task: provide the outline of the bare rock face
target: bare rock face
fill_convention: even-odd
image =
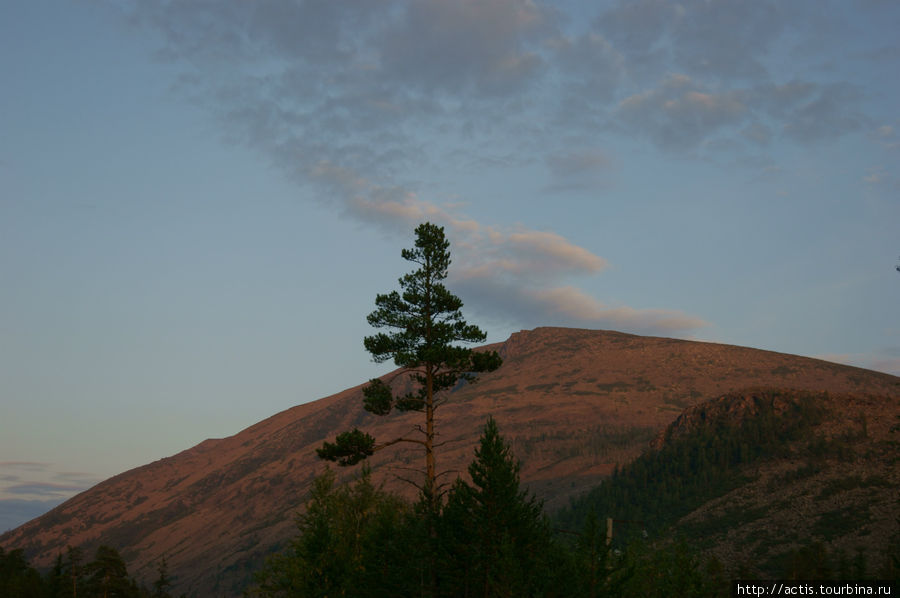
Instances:
[[[702,410],[689,410],[700,402],[747,388],[775,388],[874,396],[869,422],[885,409],[896,411],[900,398],[900,378],[813,359],[733,346],[578,329],[540,328],[513,334],[506,342],[493,346],[504,359],[504,366],[475,383],[449,391],[436,417],[441,446],[436,462],[446,484],[465,472],[486,417],[493,415],[522,465],[522,479],[551,509],[602,480],[615,466],[632,460],[677,417],[684,427],[704,417]],[[3,548],[23,548],[34,564],[47,567],[67,545],[82,546],[88,554],[101,543],[117,548],[138,580],[152,580],[157,561],[164,556],[177,583],[174,594],[236,595],[252,569],[294,534],[294,514],[301,508],[312,479],[326,467],[314,454],[318,445],[357,425],[379,439],[396,438],[409,432],[419,421],[420,413],[407,413],[378,418],[363,411],[361,385],[331,396],[288,409],[225,439],[208,440],[178,454],[113,477],[64,503],[49,513],[1,536]],[[420,452],[397,445],[378,453],[369,460],[376,478],[390,489],[409,494],[414,490],[394,475],[424,462]],[[752,406],[722,403],[705,409],[733,409],[735,417]],[[353,468],[338,472],[347,477],[354,475]]]

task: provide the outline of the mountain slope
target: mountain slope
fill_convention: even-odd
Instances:
[[[894,406],[900,396],[900,378],[818,360],[734,346],[631,335],[616,332],[550,328],[515,333],[505,342],[494,346],[504,358],[504,366],[472,385],[455,389],[436,417],[442,445],[437,456],[438,471],[448,471],[447,482],[465,469],[486,416],[492,413],[522,464],[522,479],[552,508],[597,483],[619,463],[630,462],[687,407],[731,391],[762,386],[842,393],[862,392],[892,398]],[[65,545],[80,545],[89,551],[102,542],[119,548],[137,578],[152,578],[156,561],[164,555],[177,581],[176,591],[209,595],[231,594],[264,555],[293,534],[293,515],[301,506],[311,479],[324,468],[313,450],[338,433],[358,425],[379,439],[399,437],[419,422],[416,412],[379,419],[363,411],[360,386],[284,411],[228,438],[206,441],[186,451],[114,477],[77,496],[47,514],[0,537],[0,546],[24,548],[35,564],[47,567]],[[395,474],[410,475],[423,459],[417,450],[391,447],[369,459],[377,478],[385,481],[388,487],[409,493],[411,487],[396,480]]]
[[[615,539],[648,529],[655,540],[680,536],[690,539],[691,545],[717,557],[732,578],[825,578],[834,574],[849,580],[875,575],[890,579],[898,573],[894,560],[900,557],[900,468],[900,404],[897,397],[769,389],[733,392],[686,409],[653,443],[652,448],[558,514],[560,524],[577,530],[591,511],[629,524],[620,525]]]

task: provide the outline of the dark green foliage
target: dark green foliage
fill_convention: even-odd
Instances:
[[[61,596],[72,597],[77,597],[80,587],[83,595],[84,585],[84,576],[85,574],[83,566],[83,550],[79,547],[68,546],[65,559],[62,563],[62,576],[63,580],[62,587],[64,590]]]
[[[417,226],[414,248],[402,250],[402,258],[418,265],[418,269],[400,278],[399,282],[402,292],[394,291],[376,296],[376,310],[368,315],[367,321],[372,327],[388,330],[365,338],[364,345],[376,363],[392,360],[413,382],[412,389],[396,396],[388,382],[374,378],[364,389],[364,408],[375,415],[386,416],[393,410],[422,412],[425,417],[424,426],[417,430],[422,436],[398,438],[376,445],[374,438],[358,430],[339,435],[333,444],[327,442],[317,451],[320,458],[337,462],[341,465],[353,465],[373,454],[377,450],[401,442],[420,444],[425,450],[426,476],[425,485],[420,487],[433,501],[437,501],[436,474],[434,453],[436,393],[454,387],[459,381],[474,382],[478,373],[496,370],[502,364],[497,352],[476,352],[455,343],[482,343],[487,335],[476,326],[466,323],[460,311],[464,303],[443,285],[450,263],[449,242],[445,237],[443,228],[430,223]],[[432,508],[437,509],[439,505],[432,501]]]
[[[811,533],[827,540],[831,540],[861,529],[872,517],[867,509],[861,509],[855,505],[840,508],[821,514],[811,529]]]
[[[173,584],[168,572],[168,565],[167,560],[164,556],[157,564],[157,570],[158,576],[153,585],[152,598],[170,598],[169,590]]]
[[[85,566],[86,579],[85,586],[88,596],[101,596],[105,598],[136,598],[139,594],[138,589],[134,581],[129,578],[126,565],[119,553],[114,548],[104,545],[97,547],[94,560]]]
[[[335,461],[342,466],[354,465],[374,453],[375,439],[370,435],[354,428],[354,430],[342,433],[337,436],[335,443],[324,442],[321,448],[317,449],[317,453],[320,458],[331,461]]]
[[[397,569],[409,556],[403,556],[399,549],[406,535],[403,531],[411,509],[401,500],[373,486],[368,470],[364,469],[361,477],[352,485],[336,486],[334,472],[328,471],[316,479],[305,512],[297,518],[298,534],[286,552],[271,557],[256,577],[257,584],[251,593],[259,597],[377,596],[404,595],[397,586],[403,580]]]
[[[548,522],[542,511],[542,504],[520,487],[519,465],[501,436],[495,421],[489,418],[472,462],[468,469],[472,484],[458,480],[451,491],[442,517],[440,531],[443,550],[440,559],[442,589],[449,587],[447,595],[498,596],[543,596],[552,594],[554,545]]]
[[[744,482],[743,466],[781,453],[789,441],[799,438],[823,416],[816,403],[817,395],[806,393],[762,391],[752,395],[754,414],[736,423],[730,418],[710,418],[684,436],[667,442],[661,449],[647,452],[624,468],[617,468],[609,479],[583,497],[574,501],[557,516],[563,526],[570,529],[579,527],[591,511],[613,518],[642,521],[643,527],[653,532],[660,531],[698,506],[731,490]],[[786,408],[776,416],[773,406],[775,401],[781,401]]]
[[[675,543],[651,546],[638,542],[631,544],[614,565],[614,569],[610,573],[605,586],[606,595],[628,598],[668,598],[674,596],[696,598],[723,596],[728,595],[729,585],[717,563],[713,560],[704,567],[699,558],[683,540]]]
[[[6,552],[0,547],[0,597],[9,598],[169,598],[167,593],[151,593],[139,587],[129,575],[123,559],[114,548],[102,544],[97,550],[93,561],[82,566],[82,549],[69,546],[66,555],[59,554],[53,567],[43,575],[28,563],[20,549]]]
[[[43,586],[40,574],[25,559],[23,551],[18,549],[6,552],[0,546],[0,596],[9,597],[34,598],[42,598]]]
[[[330,471],[316,479],[305,513],[298,518],[298,534],[286,551],[269,559],[250,594],[257,597],[356,596],[571,596],[575,583],[575,560],[554,539],[540,502],[520,487],[519,466],[493,420],[489,420],[469,471],[472,483],[456,482],[443,509],[436,512],[431,498],[423,494],[415,506],[373,487],[367,470],[353,485],[335,486],[335,475]]]
[[[417,270],[402,277],[399,281],[403,293],[378,294],[375,301],[377,308],[366,319],[374,328],[386,328],[393,332],[381,332],[364,339],[364,345],[377,363],[392,360],[395,365],[409,372],[412,379],[418,383],[418,388],[401,396],[393,397],[389,387],[380,380],[373,380],[366,392],[366,408],[379,415],[388,414],[392,407],[402,411],[423,411],[428,407],[429,395],[454,386],[458,380],[474,381],[477,373],[496,369],[501,364],[497,352],[479,353],[453,344],[483,342],[487,335],[477,327],[465,322],[460,311],[463,303],[441,283],[447,276],[450,261],[449,242],[444,235],[443,228],[426,222],[416,228],[415,248],[402,250],[402,258],[421,266]]]
[[[611,552],[606,544],[606,532],[595,512],[589,512],[581,533],[577,535],[572,554],[575,562],[575,569],[578,573],[576,595],[593,598],[599,595],[607,587],[607,580],[613,565]]]

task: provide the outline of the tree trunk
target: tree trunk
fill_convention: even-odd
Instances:
[[[426,369],[426,438],[425,442],[426,456],[426,488],[429,494],[429,499],[432,504],[432,511],[436,512],[437,503],[436,482],[436,474],[434,450],[434,409],[433,386],[433,375],[432,366],[429,364]]]

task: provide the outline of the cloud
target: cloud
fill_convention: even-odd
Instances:
[[[744,121],[748,110],[739,93],[733,92],[715,93],[708,90],[685,74],[671,75],[659,88],[626,97],[618,106],[617,117],[629,129],[645,134],[661,147],[670,150],[696,147],[703,141],[726,127],[736,125]]]
[[[726,0],[715,2],[692,0],[676,3],[665,0],[622,0],[597,19],[597,28],[613,41],[630,63],[637,66],[638,72],[674,70],[700,76],[712,76],[731,79],[746,79],[763,77],[768,73],[763,61],[782,31],[786,15],[781,12],[777,3],[765,1],[749,2]]]
[[[60,471],[51,463],[16,461],[0,462],[0,501],[9,498],[35,500],[39,501],[49,499],[55,500],[68,498],[79,492],[87,489],[100,481],[95,474],[83,472]]]
[[[788,114],[783,127],[785,134],[792,139],[805,143],[812,143],[838,137],[862,128],[868,120],[854,109],[860,98],[858,91],[849,84],[829,84],[816,86],[812,95],[807,101],[793,103],[788,109]]]
[[[571,285],[559,286],[567,278],[599,274],[609,266],[607,260],[553,232],[532,230],[520,227],[510,230],[501,230],[458,215],[452,211],[418,199],[414,194],[404,191],[399,196],[373,201],[359,195],[348,203],[359,216],[367,215],[369,222],[382,222],[384,226],[404,223],[410,226],[427,219],[447,226],[454,259],[449,282],[468,304],[481,314],[509,323],[528,326],[553,324],[623,329],[639,333],[680,334],[707,325],[702,319],[671,310],[639,310],[626,307],[610,308]],[[342,172],[340,178],[347,190],[358,191],[368,187],[362,180]]]
[[[21,461],[0,461],[0,470],[5,469],[32,471],[43,471],[51,464],[43,462]]]
[[[559,286],[523,289],[511,282],[486,276],[479,278],[467,278],[453,279],[454,287],[464,299],[475,304],[479,312],[490,318],[503,323],[514,324],[541,322],[545,325],[551,325],[626,330],[641,334],[680,335],[708,325],[701,319],[675,310],[637,309],[626,307],[609,307],[573,286]]]
[[[604,258],[554,232],[484,222],[475,196],[468,192],[466,210],[437,202],[434,197],[467,195],[447,181],[471,172],[473,163],[486,170],[512,163],[537,165],[538,187],[559,197],[613,185],[616,136],[660,149],[758,169],[772,166],[771,149],[777,140],[808,145],[846,135],[870,124],[860,109],[861,91],[849,82],[814,77],[803,68],[772,63],[774,48],[795,43],[784,31],[818,37],[814,27],[795,28],[806,8],[787,8],[777,2],[622,0],[609,5],[568,6],[534,0],[372,0],[364,2],[333,2],[329,0],[191,3],[147,0],[124,10],[131,23],[153,30],[162,41],[159,55],[181,71],[175,87],[217,117],[227,138],[264,155],[312,197],[347,217],[399,236],[424,219],[443,223],[453,235],[457,279],[476,286],[493,278],[524,298],[520,316],[555,317],[666,329],[700,323],[691,316],[588,304],[574,294],[581,280],[603,274]],[[471,297],[499,299],[490,288],[472,289]]]
[[[405,83],[416,90],[432,93],[438,91],[452,96],[469,92],[491,95],[504,95],[521,90],[534,80],[543,64],[542,58],[526,41],[553,29],[552,13],[529,0],[421,0],[408,4],[401,17],[377,37],[376,46],[384,74],[392,81]]]
[[[15,495],[44,496],[55,497],[85,490],[86,486],[81,485],[33,482],[13,485],[5,487],[5,492]]]
[[[613,100],[625,74],[625,59],[604,36],[596,32],[590,31],[576,36],[563,36],[549,42],[555,53],[555,64],[564,80],[563,93],[566,108],[593,115],[597,109]]]
[[[773,137],[772,128],[778,126],[782,137],[805,145],[836,138],[858,130],[869,122],[857,109],[859,93],[853,86],[846,84],[821,84],[797,80],[782,84],[764,83],[749,87],[737,87],[721,91],[713,91],[696,79],[684,74],[670,76],[658,87],[622,99],[615,113],[615,119],[627,130],[646,136],[661,148],[671,151],[693,149],[717,139],[738,140],[742,138],[758,145],[766,145]]]
[[[523,139],[537,131],[533,123],[553,117],[575,134],[588,127],[642,133],[662,148],[693,148],[732,125],[743,124],[746,136],[758,142],[767,128],[800,143],[810,143],[856,130],[866,121],[856,110],[860,97],[855,88],[844,82],[793,81],[778,86],[765,65],[778,41],[784,41],[786,24],[803,23],[804,10],[770,2],[641,0],[616,3],[591,20],[533,0],[373,0],[369,2],[286,1],[247,2],[225,0],[214,3],[139,2],[129,15],[132,21],[155,29],[163,39],[162,56],[183,68],[180,87],[219,116],[232,137],[269,154],[274,161],[302,176],[311,163],[323,159],[371,177],[414,166],[431,155],[423,139],[435,133],[468,141],[492,139],[499,132]],[[582,19],[588,27],[572,25]]]
[[[505,287],[504,302],[516,295],[524,308],[509,311],[523,325],[541,325],[549,319],[617,324],[632,327],[665,327],[667,320],[658,313],[616,311],[591,302],[573,284],[580,278],[598,275],[608,266],[605,259],[554,232],[488,225],[451,206],[435,203],[426,182],[411,183],[409,173],[426,171],[433,160],[452,168],[447,155],[466,166],[479,157],[476,147],[490,147],[499,134],[519,147],[540,148],[551,182],[547,188],[563,191],[601,187],[612,170],[612,157],[593,145],[574,145],[557,150],[540,140],[544,133],[531,112],[562,108],[556,95],[545,95],[547,77],[564,77],[565,95],[583,111],[611,101],[626,70],[623,58],[607,39],[593,30],[575,36],[561,33],[562,16],[546,5],[529,0],[419,0],[377,0],[369,3],[289,2],[274,0],[258,3],[225,1],[211,5],[140,2],[132,14],[133,21],[160,31],[165,44],[160,55],[182,67],[181,87],[218,116],[229,137],[265,154],[295,181],[347,217],[405,237],[416,223],[427,220],[446,225],[454,245],[454,281],[465,281],[474,308],[491,311],[481,300],[501,300],[483,286],[499,280]],[[437,138],[448,150],[442,155],[432,148]],[[515,155],[515,160],[542,160]]]
[[[352,171],[321,162],[317,167],[315,175],[336,192],[345,196],[346,212],[356,218],[404,234],[419,222],[430,220],[447,227],[454,259],[449,278],[453,287],[476,311],[502,321],[527,326],[552,324],[626,329],[635,332],[669,334],[686,332],[707,324],[701,319],[678,312],[663,310],[638,310],[625,307],[609,308],[573,286],[558,286],[568,278],[599,274],[609,266],[607,260],[553,232],[532,230],[520,226],[510,230],[484,225],[453,210],[422,200],[410,189],[378,187]],[[566,167],[578,170],[591,162],[582,156]]]
[[[451,237],[460,239],[460,264],[451,271],[450,283],[465,301],[479,312],[492,319],[513,325],[557,325],[625,330],[647,334],[682,334],[707,325],[702,319],[673,310],[637,309],[624,306],[610,307],[574,286],[565,283],[569,278],[599,274],[609,266],[606,260],[552,232],[519,229],[510,231],[476,225],[465,231],[453,230]]]
[[[761,0],[746,2],[739,0],[723,0],[715,3],[702,0],[691,0],[683,4],[679,19],[672,21],[673,57],[678,67],[692,74],[731,78],[754,79],[767,75],[767,70],[763,63],[772,43],[777,39],[784,25],[783,18],[777,3]]]

